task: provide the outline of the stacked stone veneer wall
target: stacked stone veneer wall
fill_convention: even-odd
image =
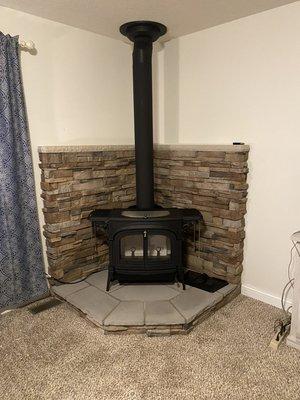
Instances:
[[[245,235],[244,226],[244,217],[246,209],[247,190],[248,186],[246,182],[248,169],[247,165],[248,153],[248,146],[204,146],[198,151],[189,146],[161,146],[160,150],[156,152],[155,163],[156,199],[158,204],[166,206],[195,208],[201,211],[204,220],[201,226],[200,240],[196,242],[196,249],[193,240],[193,231],[189,236],[187,244],[187,264],[190,269],[207,273],[211,276],[223,278],[233,283],[239,283],[242,270],[243,254],[243,244]]]
[[[74,280],[104,266],[108,259],[108,252],[104,237],[95,239],[88,218],[89,213],[96,208],[125,208],[134,204],[135,194],[134,146],[84,146],[82,147],[40,147],[40,155],[42,178],[41,182],[45,221],[44,234],[46,238],[49,272],[53,277]],[[247,182],[246,184],[248,146],[196,146],[196,149],[189,146],[172,146],[162,145],[155,148],[155,170],[156,200],[159,205],[166,206],[197,208],[202,212],[204,219],[201,229],[200,241],[194,248],[192,232],[187,240],[187,265],[192,269],[206,272],[210,275],[222,277],[233,283],[239,283],[242,269],[244,230],[244,216],[246,212]]]
[[[96,239],[92,231],[91,225],[88,219],[90,212],[96,208],[125,208],[134,204],[135,192],[135,177],[134,154],[133,148],[120,150],[114,147],[105,146],[104,150],[99,147],[94,146],[82,148],[40,148],[40,156],[42,175],[41,187],[44,204],[44,214],[45,224],[43,233],[46,239],[49,272],[53,277],[68,280],[74,280],[100,268],[108,261],[108,251],[104,237]]]

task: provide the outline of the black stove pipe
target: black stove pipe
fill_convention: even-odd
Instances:
[[[144,21],[137,21],[124,24],[120,28],[120,32],[134,42],[133,57],[133,84],[134,106],[135,144],[136,174],[136,203],[138,210],[151,210],[155,207],[154,200],[153,154],[153,123],[152,100],[152,45],[161,35],[165,34],[167,30],[165,26],[156,22]]]

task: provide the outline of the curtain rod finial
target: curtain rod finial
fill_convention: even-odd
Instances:
[[[20,48],[24,49],[25,50],[35,50],[35,45],[33,41],[20,41],[19,44]]]

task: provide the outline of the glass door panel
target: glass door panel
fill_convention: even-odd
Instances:
[[[128,235],[121,238],[120,243],[120,254],[121,260],[132,261],[143,261],[144,254],[143,235],[144,234],[131,234],[133,235]]]
[[[148,248],[147,255],[149,259],[159,261],[159,260],[163,261],[168,260],[171,258],[171,242],[169,237],[165,235],[153,234],[149,234],[148,237]]]

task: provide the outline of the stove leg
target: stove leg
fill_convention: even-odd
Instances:
[[[110,284],[113,278],[113,272],[110,268],[108,271],[107,283],[106,287],[106,291],[108,292],[110,288]]]
[[[180,268],[178,271],[178,276],[179,280],[182,284],[183,290],[187,290],[186,289],[184,278],[184,273],[183,269]]]

